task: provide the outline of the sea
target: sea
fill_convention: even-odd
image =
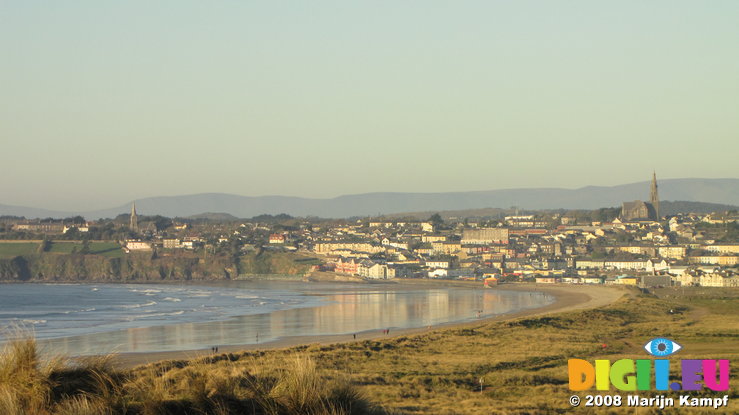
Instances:
[[[375,330],[422,327],[473,320],[543,306],[553,302],[552,296],[539,292],[493,290],[471,287],[410,286],[403,284],[367,284],[315,283],[287,281],[231,281],[217,283],[167,284],[0,284],[0,344],[18,336],[34,335],[45,352],[75,356],[98,354],[208,349],[213,346],[264,343],[290,336],[314,336],[358,333]]]

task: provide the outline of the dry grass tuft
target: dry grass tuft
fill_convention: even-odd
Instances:
[[[82,396],[77,396],[65,400],[56,405],[54,409],[54,415],[112,415],[113,413],[112,409],[103,401],[93,398]]]
[[[57,358],[44,361],[40,358],[35,340],[25,337],[9,341],[0,355],[0,415],[171,415],[187,413],[211,415],[244,414],[242,413],[285,415],[297,414],[318,415],[339,414],[346,415],[381,414],[348,381],[338,382],[328,374],[320,371],[311,358],[294,356],[288,361],[267,360],[263,361],[251,360],[251,367],[229,361],[213,362],[194,361],[184,365],[153,365],[130,372],[115,371],[111,364],[113,356],[92,357],[73,360]]]
[[[0,355],[0,406],[2,413],[19,414],[27,413],[32,414],[43,414],[48,413],[47,408],[50,398],[50,393],[53,386],[53,382],[48,375],[57,368],[59,360],[41,361],[37,352],[37,345],[34,339],[15,336],[13,340],[6,343]]]

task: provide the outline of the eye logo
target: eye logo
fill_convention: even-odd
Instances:
[[[676,352],[682,348],[682,346],[675,342],[671,340],[664,338],[654,338],[644,345],[644,349],[653,356],[662,357],[668,356]]]

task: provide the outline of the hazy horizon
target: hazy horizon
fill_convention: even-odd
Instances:
[[[606,4],[578,1],[562,4],[539,2],[425,2],[420,5],[393,2],[351,3],[323,1],[300,4],[221,2],[65,2],[11,1],[0,4],[0,49],[5,59],[0,68],[0,136],[4,157],[0,167],[0,204],[70,211],[104,209],[147,197],[215,193],[255,196],[280,195],[319,198],[376,192],[441,192],[525,188],[576,188],[648,181],[655,169],[659,178],[739,178],[736,165],[739,97],[739,2],[702,3],[665,1]]]
[[[332,195],[328,195],[324,197],[318,197],[304,196],[289,194],[242,194],[230,192],[212,192],[208,191],[193,193],[169,194],[156,194],[113,202],[107,205],[96,208],[89,208],[81,205],[67,209],[58,209],[48,205],[32,206],[34,205],[22,205],[7,203],[0,201],[0,205],[4,205],[44,209],[59,211],[63,212],[66,211],[72,213],[114,208],[129,204],[141,200],[160,197],[164,198],[210,194],[222,194],[257,198],[266,197],[296,197],[305,199],[326,200],[346,196],[381,193],[425,194],[442,193],[460,193],[479,192],[503,190],[516,190],[555,189],[574,190],[592,187],[609,187],[639,183],[650,181],[645,179],[645,180],[607,185],[592,184],[581,186],[572,187],[562,186],[539,186],[505,187],[482,189],[454,189],[447,191],[388,191],[378,190],[380,191],[348,193]],[[723,180],[728,180],[739,179],[739,177],[718,177],[714,178],[700,177],[658,178],[658,182],[665,180],[679,180],[683,179],[692,180],[710,179]],[[712,203],[710,200],[705,202]]]
[[[594,185],[575,188],[542,187],[489,189],[485,191],[466,191],[458,189],[452,192],[378,192],[340,195],[336,197],[318,198],[305,198],[286,195],[265,195],[257,196],[222,193],[205,193],[178,195],[160,195],[156,197],[135,199],[137,210],[140,214],[185,217],[205,213],[224,213],[244,218],[267,214],[287,213],[293,216],[337,217],[376,216],[406,212],[444,211],[492,208],[518,208],[534,210],[549,209],[594,209],[620,206],[622,202],[645,199],[651,186],[649,180],[613,186],[600,186]],[[660,199],[664,202],[696,202],[728,206],[739,206],[739,178],[708,179],[704,178],[659,179]],[[14,206],[0,203],[0,215],[23,216],[28,218],[63,217],[82,215],[89,219],[111,217],[130,211],[132,200],[98,209],[82,208],[75,210],[52,209],[46,206]]]
[[[613,187],[609,185],[590,184],[576,187],[554,186],[506,187],[483,189],[455,189],[447,191],[430,191],[426,192],[418,191],[382,191],[349,193],[343,194],[329,195],[325,197],[315,197],[286,194],[243,194],[224,192],[207,192],[172,194],[159,194],[135,198],[112,203],[98,208],[88,208],[81,205],[76,208],[64,209],[58,209],[48,205],[34,206],[28,205],[26,206],[0,202],[0,205],[16,206],[51,210],[63,212],[66,211],[72,213],[115,208],[126,205],[134,202],[151,198],[157,198],[182,197],[212,194],[224,194],[229,195],[259,198],[264,197],[296,197],[305,199],[324,200],[329,200],[344,196],[348,196],[379,193],[418,194],[483,192],[488,191],[511,190],[559,189],[568,190],[576,190],[591,187]],[[664,180],[699,180],[703,179],[730,180],[739,179],[739,177],[728,177],[710,178],[698,177],[684,178],[668,178],[662,179],[658,178],[658,182]],[[627,185],[649,181],[647,180],[616,184],[612,186]],[[710,200],[705,202],[712,203]]]

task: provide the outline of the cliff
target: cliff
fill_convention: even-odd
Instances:
[[[194,256],[154,256],[150,253],[133,253],[121,258],[112,258],[100,255],[40,253],[29,255],[17,256],[11,259],[0,259],[0,281],[48,281],[67,282],[90,281],[113,282],[211,280],[228,279],[237,276],[237,269],[229,258],[214,257],[206,261]]]
[[[286,252],[261,252],[248,254],[239,258],[237,263],[229,256],[209,256],[206,260],[189,252],[184,252],[171,255],[154,255],[150,252],[144,253],[131,253],[119,258],[90,254],[63,254],[47,252],[21,255],[8,259],[0,259],[0,281],[13,282],[31,282],[35,281],[66,282],[94,281],[99,282],[139,282],[209,280],[220,280],[236,278],[239,274],[246,275],[264,274],[303,275],[311,271],[312,266],[320,262],[314,258]]]
[[[294,275],[304,275],[310,272],[313,265],[318,265],[321,261],[316,258],[288,252],[273,252],[261,250],[263,251],[254,252],[240,257],[239,270],[242,275],[267,274]]]

